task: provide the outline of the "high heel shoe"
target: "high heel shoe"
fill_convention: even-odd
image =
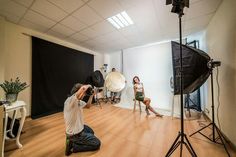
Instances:
[[[158,116],[156,117],[161,117],[162,118],[164,116],[158,113],[154,115]]]

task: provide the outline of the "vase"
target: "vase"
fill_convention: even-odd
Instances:
[[[15,102],[17,100],[18,94],[16,93],[11,94],[13,93],[7,93],[6,96],[6,101],[13,102]]]

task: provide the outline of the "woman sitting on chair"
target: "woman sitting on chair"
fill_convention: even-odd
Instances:
[[[135,95],[135,99],[142,102],[146,105],[146,109],[145,110],[148,116],[149,114],[150,116],[149,110],[155,114],[156,116],[160,117],[164,116],[162,115],[157,112],[150,106],[150,102],[151,102],[150,98],[145,97],[145,95],[143,85],[140,81],[139,77],[137,76],[136,75],[133,79],[134,89]]]

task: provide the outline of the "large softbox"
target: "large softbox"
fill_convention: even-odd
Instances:
[[[85,82],[85,84],[89,84],[96,87],[103,87],[104,85],[104,79],[102,73],[98,70],[94,71],[91,75],[90,73],[90,76],[88,76]]]
[[[207,65],[210,60],[210,56],[203,51],[198,49],[196,49],[190,46],[182,45],[182,65],[183,65],[182,69],[183,71],[182,75],[183,81],[182,79],[183,87],[183,93],[186,94],[194,92],[197,89],[206,81],[210,74],[211,69],[207,67]],[[173,66],[174,82],[174,93],[175,95],[180,94],[180,44],[178,43],[173,41],[171,42],[172,48],[172,62]]]

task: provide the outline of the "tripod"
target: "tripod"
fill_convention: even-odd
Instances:
[[[197,156],[187,137],[185,133],[184,132],[184,126],[183,109],[183,83],[182,85],[183,79],[183,73],[182,66],[183,68],[182,59],[182,19],[183,11],[182,10],[178,13],[179,17],[179,23],[180,41],[180,85],[181,103],[181,129],[178,134],[178,135],[172,145],[168,151],[166,155],[166,157],[169,157],[180,145],[180,157],[182,157],[183,145],[185,146],[191,155],[193,157],[197,157]]]
[[[223,135],[220,130],[215,123],[214,105],[214,95],[213,91],[214,93],[213,84],[213,69],[212,67],[210,72],[211,78],[211,84],[212,100],[212,122],[206,126],[191,134],[190,137],[196,134],[197,133],[199,133],[206,138],[211,141],[218,144],[222,144],[223,145],[226,152],[229,157],[230,157],[230,155],[228,151],[225,142],[224,144],[224,140],[226,141],[225,137]],[[212,139],[203,134],[201,131],[209,127],[212,126]],[[216,139],[216,135],[215,133],[217,132],[219,137],[217,138]],[[217,142],[218,138],[220,139],[221,143]]]

